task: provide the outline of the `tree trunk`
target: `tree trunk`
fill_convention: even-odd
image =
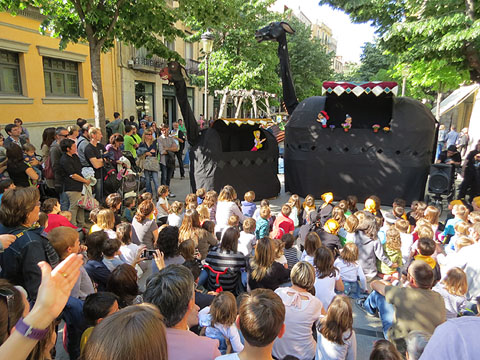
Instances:
[[[441,117],[440,110],[440,106],[442,99],[442,91],[440,88],[439,91],[437,93],[436,110],[436,117],[437,121],[440,121],[440,115]]]
[[[106,128],[105,109],[103,91],[102,80],[101,57],[101,46],[97,44],[93,44],[90,41],[89,45],[91,70],[93,99],[95,119],[95,126],[101,129],[103,136],[104,142],[109,140],[106,137]]]

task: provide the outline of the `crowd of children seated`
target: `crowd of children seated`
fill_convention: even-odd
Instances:
[[[380,210],[380,198],[371,195],[361,206],[354,195],[337,200],[332,193],[325,193],[319,201],[309,194],[303,201],[295,194],[275,213],[266,199],[255,199],[254,191],[248,191],[241,202],[233,186],[226,185],[219,193],[202,189],[170,204],[168,185],[157,188],[156,204],[151,193],[147,193],[122,199],[117,193],[109,195],[102,207],[90,211],[90,228],[85,230],[72,225],[70,212],[61,212],[57,199],[43,200],[34,227],[42,226],[44,236],[58,255],[59,261],[72,262],[72,254],[81,254],[83,259],[69,293],[67,305],[61,315],[65,323],[64,343],[71,359],[273,359],[357,359],[357,345],[352,305],[365,309],[375,295],[389,303],[389,289],[420,288],[433,292],[444,301],[445,310],[437,309],[443,320],[477,315],[476,297],[480,295],[479,266],[470,261],[480,241],[480,198],[475,198],[471,205],[456,200],[450,204],[446,222],[441,223],[439,209],[419,201],[414,201],[409,212],[403,199],[395,199],[391,211]],[[406,347],[401,347],[392,339],[376,341],[370,359],[418,359],[432,334],[412,325],[406,333]],[[12,289],[6,280],[0,279],[0,294],[6,301],[0,301],[0,323],[10,325],[0,331],[0,344],[14,333],[11,303],[23,302],[26,295]],[[185,327],[198,336],[212,339],[209,352],[193,351],[197,338],[183,344],[186,350],[184,357],[174,357],[174,329],[185,331]],[[186,311],[173,320],[169,309],[177,304],[158,305],[164,300],[154,287],[159,285],[172,296],[187,297],[185,301],[175,300]],[[44,343],[53,339],[56,328],[52,326],[30,355],[30,359],[50,359],[52,346]],[[132,349],[122,346],[123,354],[111,348],[116,341],[111,334],[117,333],[120,325],[137,340],[129,339]],[[139,336],[151,332],[148,326],[158,329],[159,345],[154,348]],[[193,298],[181,286],[185,270],[193,284]],[[418,262],[424,263],[433,280],[425,285]],[[6,247],[1,249],[3,259],[14,254]],[[8,200],[9,184],[1,184]],[[383,309],[378,311],[384,326]],[[397,313],[394,321],[400,322],[401,314]],[[43,282],[54,281],[43,277]]]

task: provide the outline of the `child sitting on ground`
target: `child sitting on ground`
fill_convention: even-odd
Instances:
[[[233,294],[225,291],[218,294],[209,307],[206,307],[199,312],[199,325],[206,328],[205,331],[205,336],[219,341],[219,349],[222,354],[226,354],[227,350],[227,339],[232,346],[232,352],[237,353],[241,352],[244,348],[237,328],[235,325],[235,321],[237,313],[237,306],[235,298]]]
[[[204,203],[207,207],[210,215],[208,219],[215,222],[216,216],[216,208],[218,196],[217,192],[213,190],[211,190],[207,192],[205,196]]]
[[[444,231],[442,235],[442,239],[443,243],[448,243],[450,239],[455,233],[454,227],[458,222],[463,221],[468,222],[468,209],[463,205],[455,204],[452,209],[452,213],[455,217],[453,219],[449,219],[446,223]]]
[[[129,223],[132,223],[134,215],[135,215],[135,210],[134,210],[136,203],[136,198],[134,197],[128,197],[128,198],[124,200],[124,205],[125,207],[122,216],[122,221],[125,221]]]
[[[191,193],[187,195],[185,199],[185,208],[187,209],[188,206],[193,205],[195,210],[198,205],[197,198],[196,194],[192,193]]]
[[[201,205],[203,202],[205,198],[206,192],[205,188],[198,188],[196,192],[197,201],[197,205]]]
[[[50,243],[57,253],[61,261],[62,261],[72,254],[78,254],[85,250],[84,246],[80,245],[79,234],[75,229],[69,227],[61,226],[53,229],[49,232],[47,237]],[[95,290],[91,279],[83,266],[80,269],[80,275],[77,280],[75,285],[72,290],[70,296],[83,300],[89,295],[95,292]]]
[[[322,243],[320,238],[316,232],[311,232],[309,233],[308,233],[305,239],[305,248],[303,252],[302,253],[300,261],[305,261],[313,265],[314,267],[314,258],[316,249],[317,249],[322,246]]]
[[[345,232],[346,232],[345,237],[345,243],[354,243],[354,241],[355,233],[358,227],[359,223],[359,221],[357,217],[353,214],[352,214],[346,218],[344,226]]]
[[[273,225],[273,229],[271,234],[271,238],[277,239],[281,239],[283,235],[288,233],[292,234],[295,229],[293,220],[289,218],[291,212],[291,208],[288,204],[284,204],[281,209],[281,213],[277,216]]]
[[[447,319],[455,318],[463,313],[467,305],[466,294],[468,290],[468,286],[466,274],[462,269],[455,267],[448,271],[445,278],[431,289],[437,292],[444,298],[446,310],[447,311],[446,316]]]
[[[255,203],[254,202],[255,198],[255,194],[254,191],[249,191],[245,193],[244,197],[244,201],[241,202],[242,213],[247,217],[251,217],[254,215],[256,208],[257,208]]]
[[[449,254],[457,251],[457,241],[460,236],[468,236],[469,232],[470,225],[466,222],[464,221],[458,221],[454,226],[454,230],[455,234],[451,237],[449,243],[445,246],[445,250],[446,254]]]
[[[282,240],[278,239],[273,239],[273,241],[275,248],[275,261],[281,264],[287,269],[288,269],[288,265],[287,260],[284,254],[284,247],[285,245]]]
[[[270,205],[269,201],[267,199],[263,199],[262,201],[261,199],[260,205],[261,206],[257,207],[252,217],[258,222],[258,221],[260,217],[260,212],[261,208],[265,206],[269,207]]]
[[[156,205],[157,213],[157,222],[163,225],[167,223],[167,221],[169,213],[169,205],[167,197],[168,197],[169,193],[169,189],[167,185],[162,185],[158,187],[157,196],[158,194],[158,200]]]
[[[366,292],[367,288],[366,278],[362,268],[358,263],[358,248],[356,244],[348,242],[340,252],[340,256],[335,260],[334,265],[339,270],[341,278],[344,284],[344,294],[355,299],[360,297],[360,289]]]
[[[90,234],[96,231],[100,231],[101,229],[96,225],[98,213],[99,213],[101,209],[99,208],[94,208],[94,209],[90,211],[89,218],[90,222],[94,223],[93,224],[90,228],[89,233]]]
[[[272,359],[271,355],[274,341],[277,337],[282,337],[285,331],[285,307],[280,297],[271,290],[261,289],[255,289],[250,294],[246,294],[241,302],[236,323],[244,338],[246,345],[242,351],[235,356],[231,354],[219,357],[215,360],[240,359],[246,359],[265,360]]]
[[[92,295],[87,296],[83,305],[83,312],[86,322],[89,327],[83,332],[80,343],[80,349],[82,353],[84,348],[95,326],[99,324],[103,319],[119,310],[118,303],[118,297],[112,293],[107,291],[90,294]]]
[[[357,345],[356,340],[356,335],[353,329],[353,314],[350,301],[346,296],[336,295],[328,308],[327,315],[318,322],[317,333],[316,359],[355,359]]]
[[[105,201],[107,208],[111,209],[113,211],[115,220],[115,226],[121,223],[121,217],[119,213],[122,205],[122,198],[120,194],[116,193],[113,193],[108,195]]]
[[[402,271],[402,275],[407,276],[408,268],[413,260],[421,260],[427,263],[433,270],[434,278],[432,287],[441,279],[440,267],[437,262],[432,256],[435,252],[436,246],[435,242],[429,238],[422,237],[418,241],[418,253],[420,254],[414,256],[409,259],[409,261]]]
[[[393,228],[389,228],[386,232],[386,242],[383,246],[384,249],[384,253],[388,258],[395,266],[389,266],[383,262],[377,259],[377,268],[378,272],[377,275],[384,280],[392,282],[395,286],[395,281],[399,281],[399,275],[397,269],[403,265],[402,255],[401,248],[401,240],[400,233],[397,229]]]
[[[313,195],[308,194],[305,198],[305,199],[302,205],[303,209],[304,219],[305,222],[307,218],[307,216],[311,211],[316,211],[315,203],[315,199],[313,196]]]
[[[64,217],[70,222],[72,221],[72,213],[70,211],[66,210],[62,211],[60,211],[59,214],[60,215]]]
[[[258,220],[256,220],[256,228],[255,233],[257,241],[258,240],[269,236],[269,223],[268,219],[270,218],[270,208],[267,206],[262,206],[260,209],[260,216]]]
[[[117,239],[121,241],[121,245],[120,249],[121,255],[123,259],[126,263],[130,265],[135,266],[136,260],[138,256],[139,251],[143,250],[145,248],[131,242],[132,227],[130,223],[122,222],[116,227]]]
[[[314,286],[315,288],[315,295],[322,303],[325,309],[329,307],[331,302],[335,296],[335,291],[340,292],[344,292],[344,286],[338,270],[334,265],[334,256],[332,251],[326,247],[322,245],[315,251],[314,262],[314,266],[316,270],[316,277]]]
[[[240,236],[238,242],[238,251],[242,253],[246,256],[252,255],[253,247],[255,243],[256,239],[255,234],[256,225],[256,221],[252,218],[249,217],[244,220],[243,225],[243,231],[240,232]]]
[[[180,215],[183,209],[183,205],[182,203],[178,201],[174,201],[170,206],[169,210],[169,214],[167,220],[167,224],[171,226],[177,226],[179,229],[182,223],[182,216]]]
[[[290,234],[285,234],[286,235],[283,235],[281,240],[285,244],[284,253],[286,260],[287,258],[288,269],[291,270],[296,263],[299,262],[298,256],[298,252],[297,248],[293,246],[295,241],[294,235]]]
[[[117,266],[124,264],[126,262],[120,258],[121,254],[120,248],[122,244],[117,238],[109,238],[103,243],[102,250],[104,256],[102,261],[111,273]]]
[[[206,205],[202,204],[197,206],[196,211],[197,211],[199,215],[200,223],[201,224],[205,221],[210,219],[210,214]]]
[[[199,265],[201,265],[198,259],[201,257],[200,253],[196,249],[196,245],[194,241],[190,239],[188,239],[180,243],[178,247],[180,255],[184,258],[185,261],[195,261],[199,262]]]
[[[402,218],[401,218],[396,221],[394,227],[398,230],[400,234],[401,244],[402,259],[403,263],[407,262],[410,256],[412,249],[413,239],[413,235],[408,233],[409,225],[408,221]]]
[[[294,226],[297,227],[303,225],[302,216],[303,215],[299,197],[297,194],[293,194],[289,199],[288,203],[287,203],[291,208],[292,210],[289,216],[293,221],[294,222]]]

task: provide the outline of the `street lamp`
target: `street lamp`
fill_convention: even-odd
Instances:
[[[205,54],[205,107],[204,111],[205,111],[204,117],[205,121],[205,123],[208,123],[208,65],[209,55],[212,51],[213,47],[214,36],[212,32],[208,29],[205,33],[201,35],[201,39],[203,47],[203,50]]]

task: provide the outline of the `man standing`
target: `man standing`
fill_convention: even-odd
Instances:
[[[167,328],[166,333],[169,360],[212,360],[221,355],[218,349],[219,344],[217,340],[211,339],[207,337],[197,335],[189,330],[190,327],[198,323],[198,307],[195,303],[194,279],[189,269],[180,265],[170,265],[151,278],[147,285],[144,295],[144,301],[156,305],[164,318],[164,322]]]
[[[82,165],[77,154],[77,147],[75,141],[68,139],[63,139],[60,143],[60,147],[63,153],[59,162],[63,172],[64,190],[69,200],[70,205],[69,210],[72,214],[72,218],[71,222],[78,227],[86,227],[85,221],[84,210],[78,207],[78,202],[82,196],[83,184],[90,186],[90,181],[82,177]]]
[[[442,296],[438,293],[431,290],[434,276],[432,268],[425,262],[421,260],[416,260],[411,263],[408,269],[407,279],[409,283],[408,287],[391,286],[389,282],[382,280],[375,280],[370,283],[373,290],[366,300],[357,300],[357,304],[364,311],[373,316],[378,311],[382,323],[383,331],[385,338],[395,343],[401,352],[405,347],[405,339],[409,332],[415,330],[423,331],[429,333],[433,333],[436,327],[446,321],[446,312],[445,303]]]
[[[4,147],[7,147],[9,144],[14,143],[23,148],[23,146],[26,142],[26,140],[20,137],[22,130],[22,128],[16,124],[10,124],[6,125],[5,130],[8,135],[8,136],[4,141]]]
[[[68,197],[63,188],[63,172],[60,163],[60,159],[62,155],[62,151],[60,147],[60,142],[64,139],[66,139],[69,133],[67,129],[63,127],[57,127],[55,131],[55,140],[51,145],[49,154],[52,167],[54,174],[54,178],[55,190],[58,194],[62,211],[65,211],[69,209],[69,202]]]
[[[91,126],[90,124],[86,123],[81,127],[81,130],[79,138],[78,136],[77,145],[77,153],[83,167],[88,167],[89,165],[85,157],[85,149],[86,147],[89,143],[89,137],[88,132]]]
[[[124,149],[125,151],[129,151],[132,155],[135,160],[137,157],[136,148],[137,150],[138,145],[133,137],[134,129],[135,128],[130,125],[126,125],[125,128],[124,145]]]
[[[118,133],[122,135],[122,137],[125,133],[125,126],[124,122],[121,118],[119,113],[115,111],[114,116],[114,121],[111,122],[106,125],[106,128],[110,130],[112,135],[116,133]]]
[[[85,147],[85,156],[89,164],[95,171],[95,177],[97,180],[95,187],[95,194],[96,198],[100,203],[103,199],[103,156],[104,148],[100,141],[102,138],[102,131],[98,128],[92,127],[89,130],[90,143]]]
[[[185,172],[183,164],[183,151],[185,147],[185,140],[186,140],[184,132],[183,132],[179,129],[179,125],[177,122],[173,122],[172,127],[173,125],[173,128],[170,133],[170,134],[173,138],[179,150],[175,152],[175,155],[178,160],[179,164],[181,178],[184,179],[185,177]]]
[[[459,134],[456,131],[456,126],[454,125],[452,125],[449,133],[447,134],[446,139],[446,146],[447,148],[452,145],[455,145],[458,139]]]
[[[175,159],[174,154],[169,154],[169,152],[176,152],[178,148],[173,138],[169,136],[169,129],[167,124],[162,124],[161,131],[161,136],[158,138],[159,152],[161,156],[160,158],[161,176],[161,185],[170,185],[170,180],[173,174],[175,167]],[[175,193],[174,195],[171,191],[169,197],[175,197]]]

